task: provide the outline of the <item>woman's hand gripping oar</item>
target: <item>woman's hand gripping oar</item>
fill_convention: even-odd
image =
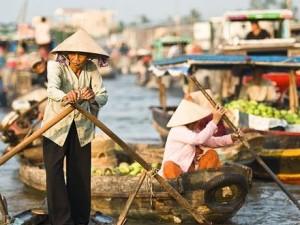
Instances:
[[[0,165],[4,164],[7,161],[15,155],[20,152],[28,145],[33,141],[39,137],[45,132],[53,126],[64,118],[74,110],[74,109],[72,106],[68,105],[69,106],[65,106],[62,111],[53,118],[45,123],[41,128],[37,130],[9,151],[0,157]]]
[[[240,140],[243,144],[256,160],[264,169],[271,177],[277,184],[280,188],[296,206],[300,211],[300,206],[298,202],[292,194],[285,188],[283,184],[273,172],[265,163],[261,158],[254,150],[250,148],[250,146],[248,142],[244,137],[239,135],[239,130],[231,121],[226,115],[225,116],[224,114],[223,119],[234,132],[235,133],[236,133]],[[211,104],[212,106],[216,107],[217,104],[201,85],[194,76],[190,76],[189,78],[191,79],[203,94]]]
[[[127,144],[114,133],[104,124],[100,121],[93,115],[85,110],[77,104],[71,104],[71,105],[91,121],[105,133],[120,146],[135,160],[148,171],[152,171],[152,169],[150,165],[127,145]],[[155,178],[160,184],[178,203],[181,206],[189,212],[194,218],[198,223],[203,224],[212,224],[206,220],[199,212],[196,212],[196,210],[192,208],[191,204],[176,191],[166,180],[156,173],[152,174]]]

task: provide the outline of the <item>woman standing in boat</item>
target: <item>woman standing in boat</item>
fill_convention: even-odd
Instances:
[[[89,223],[91,200],[91,142],[94,136],[94,125],[76,110],[44,133],[43,146],[43,151],[47,182],[47,196],[49,217],[52,225],[76,225]],[[45,111],[43,122],[46,122],[60,112],[63,108],[62,103],[78,103],[86,110],[92,112],[95,116],[101,107],[107,103],[107,94],[105,89],[102,85],[102,79],[97,67],[92,60],[97,60],[100,66],[104,66],[109,56],[84,30],[79,30],[59,45],[51,52],[57,54],[57,61],[48,61],[48,85],[47,89],[48,95],[48,102]],[[64,177],[64,158],[66,158],[66,183]]]
[[[225,110],[220,107],[212,111],[210,107],[204,107],[191,100],[183,99],[174,113],[167,126],[171,128],[166,142],[162,165],[162,169],[160,170],[160,174],[167,179],[173,179],[181,175],[182,173],[194,171],[198,169],[219,168],[221,164],[217,152],[211,148],[220,147],[232,144],[236,140],[238,136],[234,134],[225,135],[217,137],[213,135],[217,132],[218,125],[224,114]],[[207,119],[212,113],[212,119],[201,129],[198,124]]]

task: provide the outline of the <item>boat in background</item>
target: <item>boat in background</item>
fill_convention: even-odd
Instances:
[[[261,151],[259,151],[259,155],[267,165],[278,177],[282,182],[290,184],[295,184],[299,185],[300,183],[300,133],[293,132],[279,131],[269,131],[267,132],[260,132],[264,138],[262,145]],[[261,179],[267,180],[271,180],[271,178],[261,166],[255,161],[248,161],[247,165],[253,169],[254,177]]]

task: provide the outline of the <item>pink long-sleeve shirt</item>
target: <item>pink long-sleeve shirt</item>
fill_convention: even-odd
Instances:
[[[232,144],[233,142],[230,135],[226,135],[219,137],[214,137],[213,135],[217,129],[217,125],[211,120],[204,129],[199,132],[195,132],[189,129],[185,126],[179,126],[171,128],[167,140],[164,153],[162,165],[167,161],[172,161],[176,163],[176,164],[180,166],[183,172],[187,172],[194,159],[196,152],[195,146],[212,147],[210,148],[220,147]],[[162,173],[162,169],[159,172],[160,176]]]

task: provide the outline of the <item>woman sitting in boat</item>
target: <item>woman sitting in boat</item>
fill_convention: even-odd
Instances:
[[[225,112],[223,108],[219,106],[213,110],[209,107],[204,107],[191,100],[183,99],[174,113],[167,126],[171,128],[166,142],[162,165],[162,167],[159,173],[166,179],[175,179],[183,173],[190,172],[200,169],[219,168],[221,165],[218,155],[213,148],[220,147],[233,144],[234,141],[237,140],[238,135],[234,134],[224,135],[218,137],[214,136],[217,130],[219,122],[220,122]],[[212,116],[212,118],[203,129],[198,129],[200,124],[210,116]]]

